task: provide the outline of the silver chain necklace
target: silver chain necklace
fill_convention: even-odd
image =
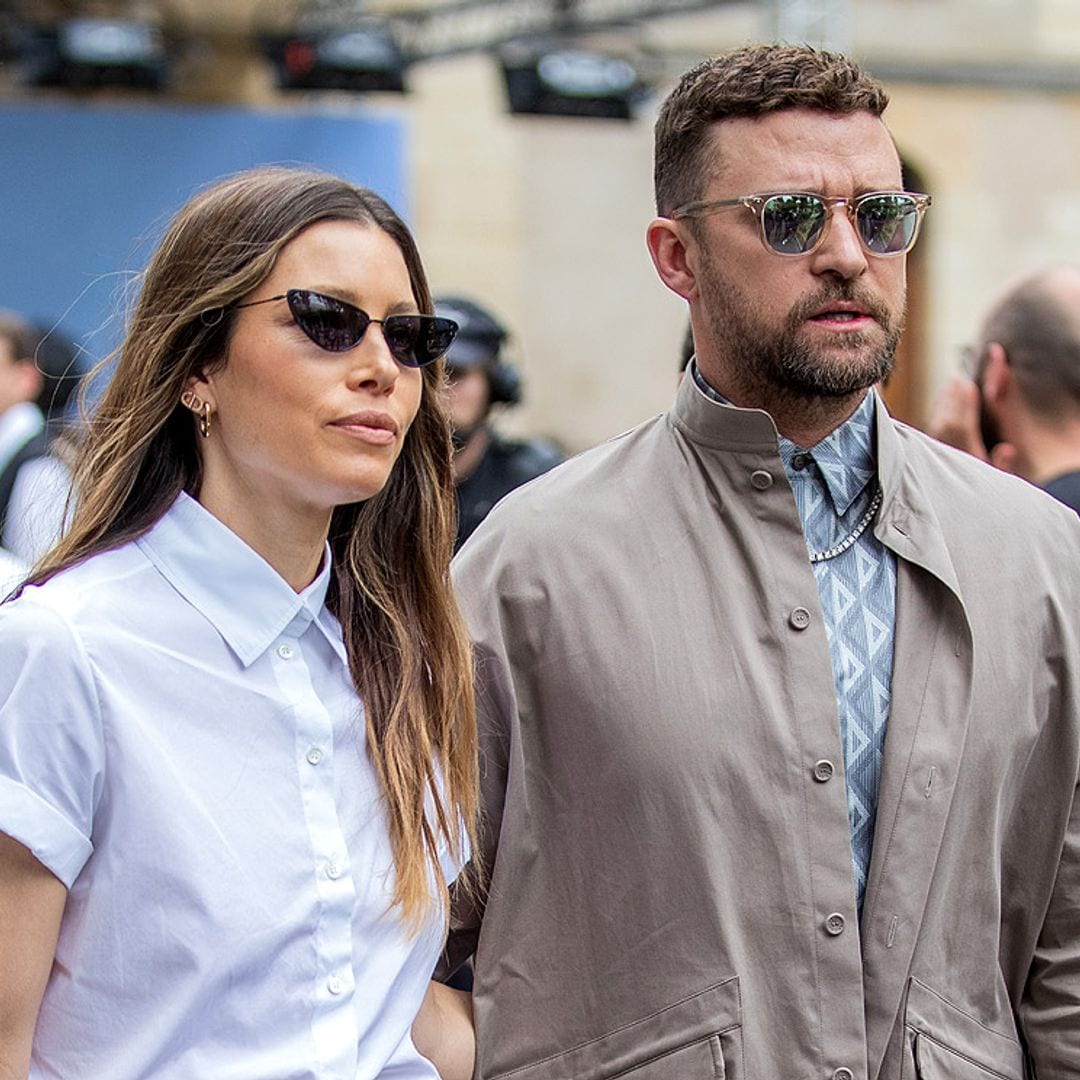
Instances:
[[[837,544],[821,552],[809,552],[809,560],[812,564],[831,559],[843,553],[853,545],[865,531],[873,519],[882,502],[883,494],[881,486],[877,482],[875,493],[866,512],[856,525],[851,533]]]

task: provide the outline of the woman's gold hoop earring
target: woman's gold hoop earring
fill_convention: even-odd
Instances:
[[[210,438],[212,410],[210,402],[202,402],[202,410],[199,416],[199,428],[201,436],[205,439]]]
[[[201,399],[192,391],[189,390],[182,393],[180,397],[181,403],[190,410],[197,413],[201,411],[203,403]]]

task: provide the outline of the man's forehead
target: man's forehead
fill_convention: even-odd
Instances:
[[[883,120],[867,111],[839,114],[804,109],[785,109],[753,117],[737,117],[715,122],[710,130],[706,153],[708,171],[715,182],[756,183],[755,191],[805,187],[811,190],[838,185],[837,194],[856,193],[899,184],[901,168],[899,154]]]

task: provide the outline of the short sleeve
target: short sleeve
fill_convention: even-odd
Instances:
[[[89,662],[73,629],[60,614],[36,599],[31,588],[19,599],[0,605],[0,830],[29,848],[39,860],[69,888],[92,852],[93,819],[104,772],[104,744],[100,709]]]

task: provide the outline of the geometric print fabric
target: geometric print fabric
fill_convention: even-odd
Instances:
[[[836,690],[852,840],[853,871],[858,908],[861,913],[870,861],[891,692],[895,621],[896,557],[874,537],[872,522],[849,549],[837,556],[812,564],[824,615]],[[858,411],[843,425],[807,452],[781,436],[780,453],[794,493],[809,552],[822,552],[840,543],[851,533],[867,511],[877,489],[874,438],[873,394],[868,393]]]

